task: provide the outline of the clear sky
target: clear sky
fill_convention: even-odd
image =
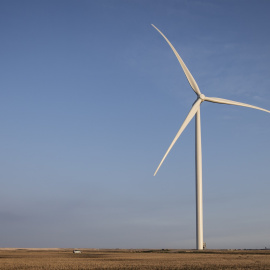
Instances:
[[[270,110],[270,21],[269,17],[270,1],[264,0],[189,1],[179,0],[117,0],[81,1],[59,0],[28,1],[2,0],[0,4],[0,124],[0,184],[0,247],[138,248],[195,248],[195,168],[194,119],[187,127],[154,178],[153,173],[182,123],[196,98],[176,58],[167,43],[151,25],[156,25],[168,38],[178,51],[197,82],[202,92],[207,96],[224,98],[247,103]],[[264,112],[241,107],[214,104],[204,102],[201,107],[202,127],[204,224],[204,240],[209,248],[262,248],[270,246],[270,178],[269,174],[270,158],[270,115]]]

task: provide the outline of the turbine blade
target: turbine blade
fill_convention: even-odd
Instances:
[[[184,72],[191,87],[198,96],[201,94],[200,90],[195,80],[188,69],[180,56],[173,46],[163,33],[155,26],[152,24],[151,24],[164,38],[167,42],[173,51],[177,58]]]
[[[201,99],[198,99],[194,104],[191,109],[183,123],[175,137],[172,142],[164,156],[156,170],[154,174],[154,176],[155,176],[162,164],[165,159],[173,146],[184,130],[189,123],[197,112],[202,101]]]
[[[220,98],[210,97],[205,97],[205,99],[203,100],[215,103],[220,103],[222,104],[233,105],[247,107],[263,111],[270,113],[270,111],[259,107],[243,103],[229,100]]]

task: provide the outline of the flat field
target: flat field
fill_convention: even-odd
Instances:
[[[82,254],[73,254],[72,249],[0,249],[0,269],[37,269],[50,269],[54,270],[59,269],[63,270],[68,269],[125,269],[129,270],[134,269],[158,269],[162,270],[175,269],[254,269],[270,269],[270,250],[207,250],[199,252],[194,250],[107,250],[81,249]]]

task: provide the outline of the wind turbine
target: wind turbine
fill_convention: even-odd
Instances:
[[[247,107],[264,111],[270,113],[270,111],[262,108],[247,104],[229,100],[220,98],[212,97],[207,97],[203,94],[201,92],[196,82],[183,61],[173,46],[163,33],[156,27],[152,23],[152,25],[163,37],[167,42],[173,51],[179,62],[182,68],[191,87],[196,94],[197,98],[183,123],[172,142],[157,168],[153,176],[155,176],[171,149],[186,127],[195,115],[196,114],[195,132],[196,152],[196,216],[196,246],[198,250],[203,250],[203,211],[202,188],[202,162],[201,139],[201,132],[200,109],[200,104],[204,101],[223,104],[240,106]]]

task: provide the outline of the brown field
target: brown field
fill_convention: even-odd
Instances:
[[[0,249],[0,269],[53,269],[75,269],[77,270],[84,269],[158,269],[162,270],[169,269],[261,269],[270,269],[270,250],[207,250],[199,252],[192,250],[105,250],[81,249],[82,254],[73,254],[71,249]]]

